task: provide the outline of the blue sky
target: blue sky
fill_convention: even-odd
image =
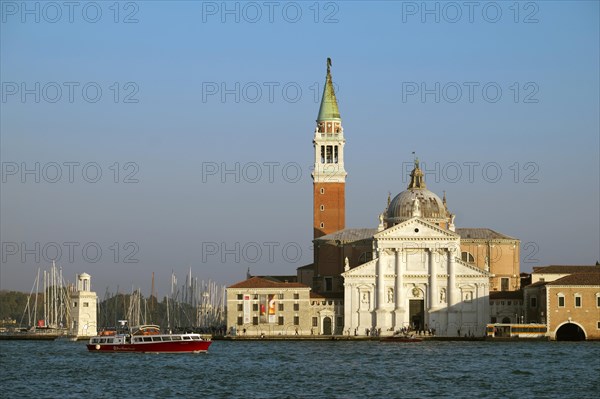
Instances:
[[[325,76],[326,58],[330,57],[346,139],[346,227],[375,227],[388,195],[404,191],[414,150],[422,161],[429,189],[441,195],[445,190],[458,227],[487,227],[522,240],[521,270],[548,264],[592,264],[600,258],[599,171],[599,2],[474,2],[471,10],[462,2],[160,2],[75,2],[72,10],[60,2],[1,2],[0,72],[2,81],[0,154],[2,163],[0,289],[30,290],[36,271],[61,250],[60,266],[69,278],[80,271],[91,273],[96,291],[137,288],[148,291],[153,271],[160,293],[166,293],[172,269],[182,281],[189,267],[197,278],[230,284],[243,279],[248,266],[253,274],[294,274],[296,267],[312,262],[312,136]]]

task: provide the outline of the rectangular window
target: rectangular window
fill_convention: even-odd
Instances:
[[[600,331],[600,321],[598,321],[597,324],[597,329],[599,329]]]
[[[582,298],[579,296],[575,296],[575,307],[579,308],[580,307],[582,306]]]
[[[334,146],[334,163],[338,164],[338,146]]]
[[[254,316],[253,319],[253,325],[258,325],[258,320],[260,319],[256,316]]]
[[[283,316],[279,316],[278,319],[278,325],[284,325],[284,318]]]
[[[332,277],[325,277],[325,291],[332,291]]]
[[[284,305],[283,303],[279,303],[278,306],[278,310],[280,311],[284,311]]]
[[[530,307],[532,308],[536,308],[537,306],[537,298],[535,297],[531,297],[530,300]]]
[[[242,300],[243,298],[243,294],[237,294],[237,298],[238,300]]]
[[[325,146],[320,146],[320,155],[322,165],[324,162],[325,164]]]
[[[316,317],[312,317],[312,325],[313,327],[317,327],[318,325],[318,318]]]
[[[237,310],[239,311],[243,311],[243,304],[238,304],[237,306]]]
[[[294,299],[299,299],[299,294],[298,293],[294,293]]]
[[[596,297],[597,303],[597,307],[600,307],[600,296],[598,296]]]
[[[558,299],[558,307],[564,307],[565,305],[565,297],[563,296],[559,296]]]
[[[285,299],[284,298],[284,294],[283,293],[279,293],[278,295],[278,299],[281,300]]]
[[[300,304],[296,303],[294,305],[294,311],[299,311],[299,305]]]
[[[294,325],[298,326],[300,324],[299,320],[299,316],[294,316]]]
[[[243,316],[242,318],[241,316],[237,318],[237,325],[241,326],[242,324],[243,326]]]
[[[73,307],[77,307],[77,302],[74,302],[73,305]]]
[[[258,305],[259,304],[255,303],[253,305],[253,311],[258,311]]]
[[[509,287],[509,278],[501,278],[501,291],[508,291]]]
[[[87,302],[83,302],[83,307],[89,307],[89,303]]]

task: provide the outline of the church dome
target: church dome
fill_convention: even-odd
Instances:
[[[443,200],[439,198],[436,194],[427,189],[423,177],[423,173],[419,168],[419,163],[416,159],[415,167],[411,173],[411,181],[407,189],[392,199],[388,206],[385,219],[388,225],[393,225],[417,216],[435,223],[444,222],[448,220],[449,213]]]
[[[415,198],[419,201],[421,216],[426,219],[447,219],[446,209],[441,199],[434,193],[426,189],[409,189],[402,192],[392,199],[388,208],[386,216],[388,220],[396,223],[413,217],[413,210]]]

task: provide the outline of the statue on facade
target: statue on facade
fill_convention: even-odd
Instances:
[[[345,264],[344,269],[345,271],[349,271],[350,269],[349,261],[348,257],[345,257]]]
[[[368,304],[369,301],[368,294],[367,292],[363,292],[362,295],[361,302],[364,304]]]
[[[415,217],[421,217],[420,202],[418,198],[414,198],[413,202],[412,211],[412,216]]]

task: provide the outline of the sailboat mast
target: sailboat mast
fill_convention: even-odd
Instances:
[[[40,272],[40,268],[38,268],[36,280],[35,298],[34,313],[34,323],[37,323],[37,309],[38,305],[39,287],[39,282]],[[36,324],[31,324],[31,319],[29,325],[34,325]]]

